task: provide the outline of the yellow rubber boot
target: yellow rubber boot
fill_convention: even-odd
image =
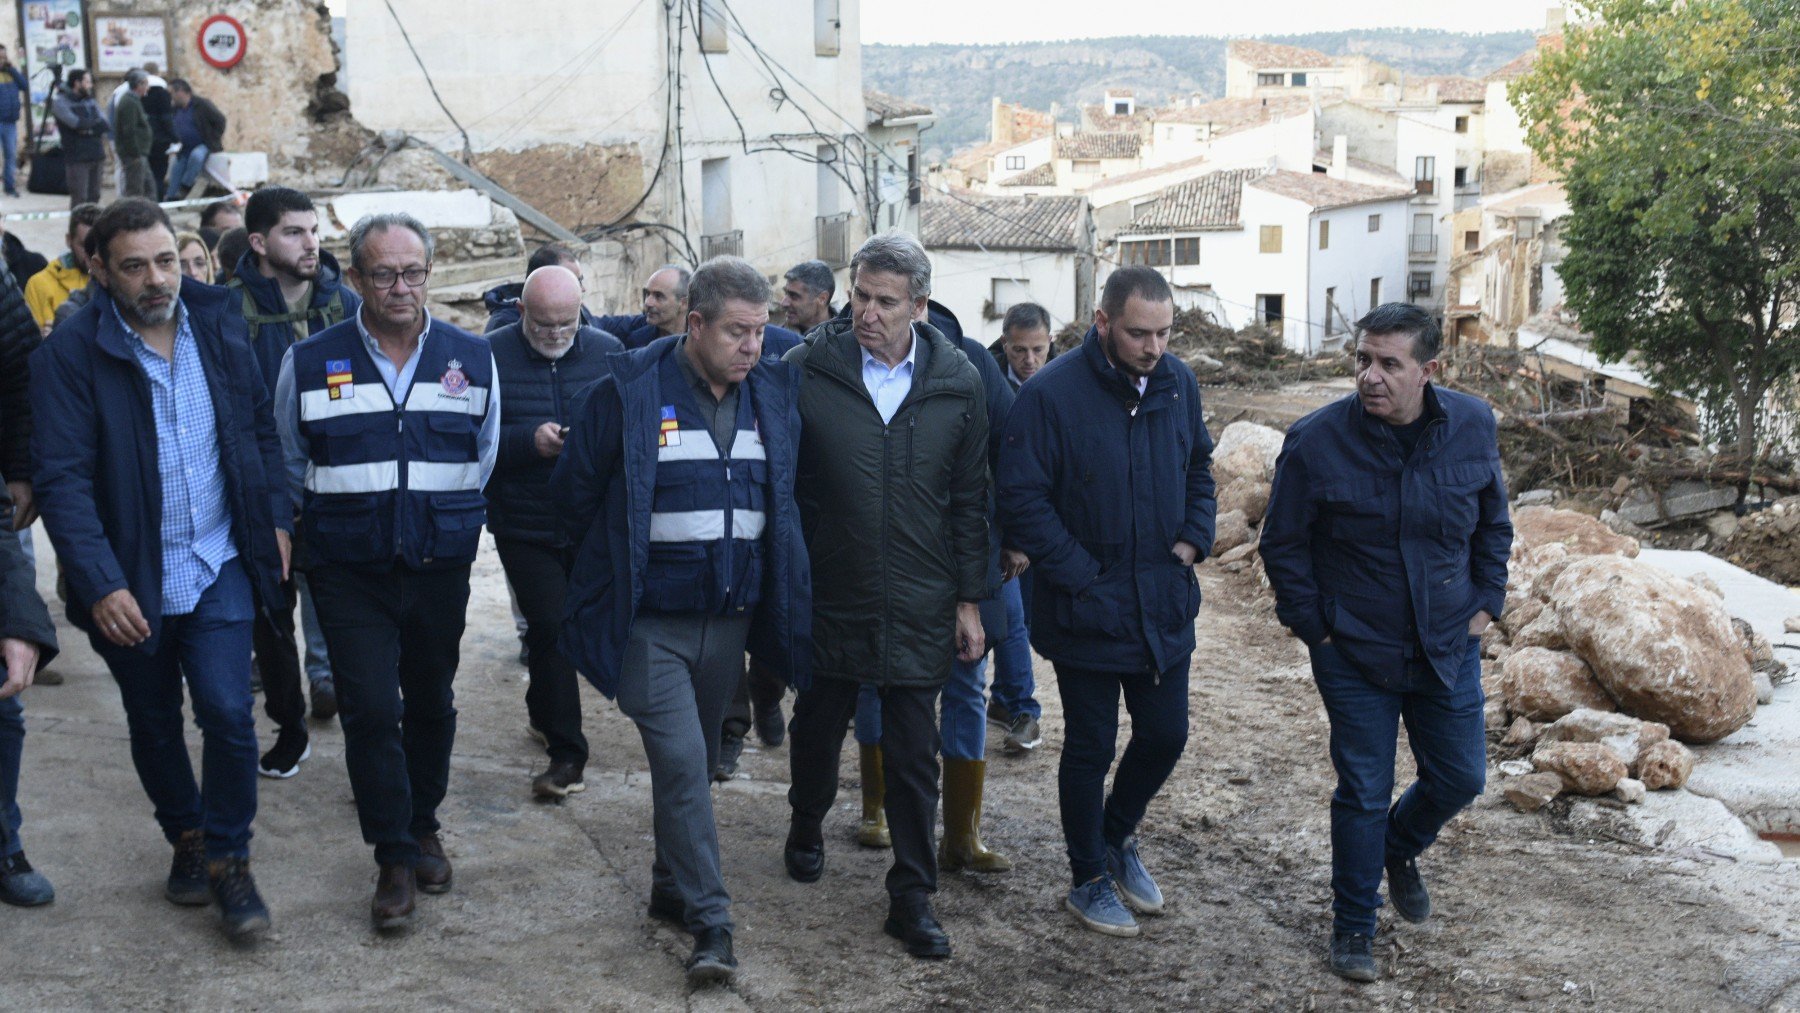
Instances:
[[[891,837],[886,821],[884,808],[885,788],[882,752],[879,744],[860,744],[859,766],[862,789],[862,815],[857,834],[857,842],[864,847],[885,849],[891,847]]]
[[[978,872],[1003,872],[1011,869],[1011,862],[1002,855],[985,848],[980,837],[980,823],[985,775],[985,761],[946,758],[943,762],[943,801],[944,833],[940,843],[938,860],[940,869],[947,871],[966,869]]]

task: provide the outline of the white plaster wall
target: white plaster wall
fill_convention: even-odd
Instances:
[[[990,161],[988,180],[990,189],[994,192],[1006,192],[993,189],[997,183],[1051,161],[1053,139],[1047,136],[1020,143],[997,154]],[[1024,159],[1022,168],[1006,168],[1008,157]]]
[[[1370,279],[1382,279],[1381,302],[1404,301],[1407,270],[1406,197],[1319,212],[1309,222],[1307,247],[1310,260],[1307,319],[1315,323],[1309,330],[1312,352],[1340,349],[1348,336],[1346,322],[1353,322],[1373,307],[1369,303]],[[1327,337],[1327,289],[1335,287],[1341,319],[1333,318],[1335,333]],[[1321,224],[1329,222],[1329,248],[1320,251],[1318,240]],[[1380,230],[1368,231],[1368,216],[1380,214]],[[1289,333],[1290,347],[1306,347]]]
[[[1314,153],[1315,117],[1310,109],[1300,114],[1214,138],[1210,142],[1199,139],[1205,132],[1205,124],[1177,123],[1158,123],[1153,126],[1151,144],[1144,156],[1145,166],[1159,166],[1205,156],[1211,169],[1238,168],[1268,165],[1272,159],[1278,168],[1310,173]]]
[[[933,263],[933,298],[954,311],[967,335],[985,344],[1000,337],[1002,320],[985,320],[982,307],[992,298],[993,278],[1019,279],[1029,287],[1031,299],[1049,310],[1055,330],[1074,320],[1076,299],[1076,258],[1072,252],[942,249],[927,250]]]
[[[1415,197],[1408,214],[1408,230],[1412,214],[1430,214],[1433,218],[1433,231],[1438,240],[1435,259],[1414,261],[1411,269],[1419,271],[1430,269],[1433,275],[1434,294],[1432,298],[1418,300],[1420,305],[1441,309],[1445,282],[1451,256],[1454,201],[1454,173],[1458,136],[1451,130],[1407,116],[1400,116],[1395,119],[1396,169],[1408,180],[1413,179],[1416,158],[1423,156],[1436,158],[1436,190],[1433,197]]]
[[[1495,81],[1488,84],[1484,109],[1483,143],[1486,150],[1522,153],[1530,151],[1526,141],[1526,131],[1517,110],[1507,97],[1507,82]]]

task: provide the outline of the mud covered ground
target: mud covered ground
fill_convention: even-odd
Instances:
[[[1800,863],[1744,867],[1699,853],[1666,854],[1586,818],[1577,836],[1564,802],[1537,816],[1516,815],[1492,791],[1450,826],[1422,864],[1440,913],[1423,927],[1385,919],[1376,945],[1385,980],[1362,988],[1334,979],[1323,967],[1329,926],[1326,725],[1299,648],[1276,627],[1247,579],[1202,569],[1207,601],[1199,620],[1189,749],[1143,828],[1144,852],[1170,903],[1135,941],[1080,932],[1059,905],[1067,882],[1053,782],[1062,725],[1051,671],[1039,665],[1046,741],[1035,755],[1016,760],[991,749],[986,839],[1016,862],[1011,874],[945,876],[936,905],[957,949],[948,963],[915,962],[880,932],[886,856],[851,843],[857,785],[853,748],[846,750],[839,812],[828,826],[829,867],[823,881],[806,887],[784,877],[779,853],[786,822],[784,749],[746,754],[743,775],[715,795],[742,970],[734,989],[687,995],[678,970],[690,941],[644,918],[652,851],[647,770],[633,726],[593,693],[584,702],[594,755],[584,793],[559,806],[532,802],[526,786],[542,756],[524,734],[523,686],[498,566],[490,550],[479,561],[458,692],[461,721],[450,795],[442,813],[457,878],[454,893],[424,898],[414,931],[394,940],[370,932],[366,911],[374,870],[357,828],[336,727],[316,726],[313,757],[293,781],[263,781],[254,866],[275,918],[274,935],[252,950],[224,944],[209,912],[171,908],[159,895],[168,855],[131,768],[117,692],[82,639],[65,626],[64,685],[30,690],[23,798],[29,854],[60,891],[49,909],[0,911],[0,1009],[333,1009],[374,1006],[421,1009],[1156,1009],[1685,1010],[1800,1008]]]

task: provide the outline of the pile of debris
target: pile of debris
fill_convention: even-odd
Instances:
[[[1289,349],[1281,333],[1257,323],[1236,331],[1216,323],[1204,310],[1177,310],[1168,351],[1191,367],[1202,384],[1273,390],[1294,383],[1351,376],[1351,363],[1348,355],[1307,356]]]
[[[1276,463],[1285,438],[1279,430],[1248,421],[1238,421],[1226,426],[1215,446],[1212,463],[1217,499],[1216,530],[1213,552],[1221,568],[1228,572],[1240,572],[1254,564],[1260,526],[1269,500]]]
[[[1739,521],[1725,539],[1718,555],[1753,573],[1788,586],[1800,586],[1800,496],[1791,496],[1777,501],[1764,510],[1748,514]]]
[[[1727,613],[1717,588],[1704,576],[1682,579],[1638,560],[1638,542],[1583,514],[1541,506],[1524,506],[1513,512],[1515,532],[1505,612],[1482,638],[1488,728],[1499,735],[1496,753],[1505,758],[1506,796],[1523,810],[1534,810],[1561,792],[1589,795],[1615,793],[1627,802],[1641,800],[1644,789],[1681,787],[1694,761],[1685,745],[1715,742],[1745,725],[1785,672],[1766,639]]]

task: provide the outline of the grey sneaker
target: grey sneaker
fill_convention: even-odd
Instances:
[[[1127,904],[1137,913],[1153,915],[1162,913],[1164,901],[1159,888],[1142,863],[1137,847],[1137,839],[1135,835],[1127,838],[1119,848],[1107,847],[1106,862],[1109,874],[1117,884],[1120,892]]]
[[[55,894],[54,888],[48,879],[34,869],[22,851],[0,860],[0,900],[7,904],[23,907],[41,906],[53,902]]]
[[[1039,721],[1028,713],[1019,713],[1012,716],[1005,739],[1005,751],[1012,754],[1022,754],[1035,749],[1041,742],[1041,733]]]
[[[1110,878],[1101,876],[1071,890],[1065,900],[1065,906],[1084,927],[1099,933],[1122,937],[1137,937],[1141,928],[1121,901]]]

